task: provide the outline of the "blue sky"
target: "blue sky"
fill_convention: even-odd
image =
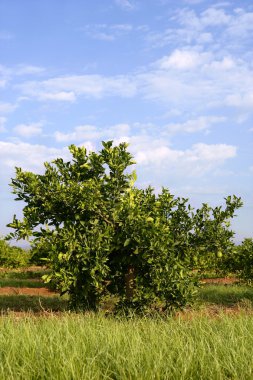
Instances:
[[[96,0],[90,1],[52,0],[0,0],[0,175],[1,181],[0,204],[1,209],[0,234],[7,234],[6,224],[11,221],[14,213],[21,217],[22,205],[15,201],[8,184],[16,166],[37,172],[43,172],[43,162],[58,157],[69,158],[67,146],[73,143],[77,145],[84,145],[89,149],[100,149],[102,140],[128,141],[137,163],[138,186],[145,187],[150,184],[158,190],[163,186],[168,187],[174,195],[189,197],[191,203],[197,208],[203,201],[213,205],[222,204],[226,195],[235,194],[242,197],[244,204],[233,224],[237,241],[252,236],[253,214],[253,54],[252,45],[253,21],[253,5],[251,1],[159,0]]]

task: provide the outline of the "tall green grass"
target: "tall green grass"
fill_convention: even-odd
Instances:
[[[10,380],[51,379],[57,380],[88,379],[150,380],[148,379],[195,380],[201,379],[214,380],[236,379],[245,380],[253,379],[253,319],[245,314],[232,318],[225,317],[213,319],[198,317],[191,320],[185,320],[178,318],[158,319],[146,319],[142,318],[124,319],[107,318],[97,315],[71,315],[65,314],[59,318],[55,316],[34,318],[34,317],[18,318],[14,315],[0,317],[0,379]]]
[[[198,298],[199,303],[202,303],[202,305],[215,304],[218,306],[229,307],[239,304],[243,301],[247,301],[248,306],[253,306],[253,287],[248,286],[239,284],[237,285],[223,285],[217,284],[219,285],[209,285],[203,286],[199,289]]]

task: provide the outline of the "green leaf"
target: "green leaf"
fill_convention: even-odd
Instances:
[[[129,237],[128,239],[126,239],[124,243],[124,247],[128,246],[130,244],[131,240]]]

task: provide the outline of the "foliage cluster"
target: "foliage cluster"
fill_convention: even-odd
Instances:
[[[30,252],[19,247],[14,246],[10,246],[3,238],[0,238],[0,267],[12,268],[25,267],[29,265],[31,256]]]
[[[184,198],[177,198],[164,188],[157,196],[151,187],[144,190],[134,187],[136,176],[135,172],[129,173],[128,166],[135,164],[125,142],[113,147],[113,141],[103,142],[103,149],[99,152],[87,152],[84,147],[69,146],[73,160],[65,162],[60,158],[45,164],[45,174],[37,174],[16,168],[16,178],[12,180],[13,193],[25,203],[23,220],[18,220],[14,215],[13,222],[8,225],[16,230],[10,234],[11,238],[33,238],[33,251],[35,255],[45,254],[52,272],[44,278],[47,282],[53,281],[62,294],[69,293],[72,308],[97,309],[104,295],[112,295],[116,297],[119,308],[133,307],[139,311],[158,303],[164,309],[180,308],[186,305],[195,293],[192,270],[208,253],[211,260],[220,255],[221,247],[232,247],[231,239],[234,233],[229,229],[229,219],[233,217],[235,210],[242,205],[240,198],[227,196],[225,208],[219,207],[212,208],[205,204],[195,211]]]
[[[248,283],[252,283],[253,279],[253,238],[245,238],[240,245],[234,247],[232,254],[225,259],[223,265],[231,272],[236,274],[240,278]]]

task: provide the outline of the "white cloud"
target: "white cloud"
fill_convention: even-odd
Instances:
[[[187,152],[186,156],[188,156],[188,159],[192,161],[197,161],[201,159],[202,160],[212,162],[222,162],[229,158],[232,158],[236,156],[236,150],[237,150],[235,146],[233,146],[225,144],[216,144],[210,145],[202,143],[198,143],[198,144],[193,145],[192,150]]]
[[[27,143],[21,142],[8,142],[0,141],[0,162],[2,170],[13,170],[15,166],[20,167],[25,170],[38,171],[42,172],[43,168],[43,163],[47,161],[48,162],[58,157],[61,157],[66,159],[69,158],[68,148],[64,148],[60,149],[47,147],[43,145],[35,145]]]
[[[0,88],[4,88],[6,85],[7,84],[7,80],[5,79],[0,79]]]
[[[164,70],[173,69],[183,70],[194,69],[208,60],[209,60],[209,54],[207,53],[201,53],[191,50],[182,50],[176,49],[176,50],[172,52],[169,56],[164,57],[156,63],[159,68]]]
[[[248,107],[252,104],[253,70],[249,68],[246,62],[234,59],[228,56],[217,58],[212,53],[196,53],[196,50],[190,51],[178,50],[170,55],[154,63],[154,69],[138,75],[139,88],[145,98],[162,102],[173,108],[177,108],[183,111],[188,111],[194,107],[196,112],[201,105],[202,110],[223,105],[240,106],[247,103]]]
[[[73,132],[67,133],[63,133],[59,131],[55,132],[54,136],[57,142],[72,142],[84,140],[97,139],[101,137],[102,133],[98,129],[98,128],[92,125],[82,125],[84,126],[79,126],[75,127]]]
[[[179,24],[185,27],[189,28],[193,31],[201,31],[207,27],[228,25],[233,20],[233,16],[228,14],[222,9],[218,9],[214,7],[210,7],[198,15],[194,10],[185,9],[179,9],[176,13],[175,19],[179,22]]]
[[[80,30],[85,32],[90,38],[106,41],[113,41],[133,31],[134,29],[133,25],[129,24],[89,24],[84,27],[80,28]]]
[[[134,4],[131,1],[127,0],[115,0],[115,4],[117,5],[124,10],[131,11],[135,9],[136,8]]]
[[[217,51],[218,47],[224,51],[237,48],[241,51],[241,47],[246,43],[251,42],[252,31],[253,27],[253,12],[249,12],[245,9],[234,9],[231,11],[220,8],[225,8],[227,4],[217,3],[206,9],[200,13],[188,8],[178,8],[170,19],[170,26],[162,32],[148,33],[148,43],[154,47],[165,46],[179,46],[192,44],[203,45],[208,44],[210,50]],[[213,41],[213,45],[209,44]]]
[[[131,129],[130,125],[125,123],[120,123],[122,124],[117,124],[112,126],[109,128],[108,128],[107,132],[110,138],[118,137],[121,136],[125,136],[129,135]]]
[[[42,127],[43,124],[41,123],[34,123],[32,124],[20,124],[14,127],[14,132],[18,135],[25,138],[29,138],[35,136],[41,135],[43,130]]]
[[[4,117],[0,116],[0,132],[4,132],[5,130],[5,124],[7,119]]]
[[[136,84],[134,80],[126,76],[105,77],[98,75],[79,75],[73,76],[58,77],[42,81],[26,82],[19,86],[23,92],[24,95],[34,97],[40,100],[53,100],[73,102],[77,96],[87,96],[96,98],[100,98],[103,96],[113,96],[118,95],[124,97],[132,97],[136,92]]]
[[[0,88],[5,88],[5,87],[8,82],[9,76],[9,72],[6,68],[6,67],[0,64]]]
[[[221,9],[212,8],[208,8],[208,9],[201,13],[200,21],[203,28],[204,27],[209,26],[228,25],[231,20],[231,16],[225,13],[225,11]]]
[[[195,95],[195,90],[179,77],[181,76],[175,76],[170,73],[153,71],[140,76],[140,81],[143,87],[141,88],[144,98],[154,100],[168,104],[173,107],[181,103],[181,107],[189,98],[192,102],[192,91]]]
[[[218,194],[216,195],[225,194],[227,190],[222,186],[216,185],[215,184],[212,186],[209,184],[205,186],[197,183],[193,186],[189,185],[183,186],[182,187],[178,189],[180,193],[182,193],[186,194],[187,197],[189,197],[189,195],[195,195],[195,194],[199,195],[203,195],[203,194],[207,195],[211,195]]]
[[[68,143],[86,140],[109,139],[114,139],[118,138],[122,136],[127,136],[130,131],[130,126],[127,124],[118,124],[105,128],[99,128],[93,125],[83,125],[75,127],[73,131],[68,133],[64,133],[60,131],[55,131],[54,136],[57,142],[68,142]]]
[[[18,64],[18,65],[8,67],[1,65],[0,66],[0,88],[5,88],[6,86],[14,77],[30,75],[36,75],[45,72],[45,69],[39,66],[27,65],[22,64]]]
[[[40,74],[45,71],[45,69],[41,67],[30,65],[24,65],[22,64],[8,67],[0,64],[0,88],[6,89],[9,84],[10,84],[12,80],[16,79],[16,77],[20,77],[30,75],[35,75]]]
[[[211,107],[226,105],[237,107],[252,107],[253,70],[242,59],[238,60],[227,54],[222,57],[222,50],[215,53],[187,48],[175,49],[171,54],[160,59],[138,73],[130,75],[120,75],[108,77],[100,75],[72,75],[52,78],[48,80],[25,82],[15,87],[22,90],[22,96],[36,99],[43,102],[57,101],[73,103],[79,97],[83,97],[99,99],[106,97],[133,97],[137,95],[146,99],[163,103],[182,112],[188,111],[194,107],[197,113],[197,108],[201,104],[202,111]]]
[[[218,71],[221,70],[230,70],[234,68],[236,68],[236,62],[230,57],[225,56],[220,60],[214,60],[209,63],[206,68],[209,70],[211,69],[214,70]]]
[[[187,122],[181,123],[172,123],[167,125],[165,129],[167,133],[173,133],[182,132],[193,133],[201,131],[208,131],[211,127],[214,124],[221,123],[227,120],[226,119],[225,117],[205,116],[201,116],[195,119],[192,119],[185,121]]]
[[[45,72],[45,68],[44,68],[40,66],[27,65],[21,64],[22,65],[17,65],[13,70],[13,74],[16,75],[31,75],[40,74],[44,72]]]
[[[232,4],[228,1],[221,1],[219,2],[218,2],[212,5],[213,8],[221,8],[230,7],[231,5]]]
[[[114,136],[114,140],[116,144],[122,141],[130,142],[129,149],[132,153],[137,163],[137,168],[140,173],[146,170],[149,172],[149,178],[156,177],[164,182],[164,178],[177,178],[189,178],[200,177],[207,173],[212,173],[216,170],[221,168],[225,161],[236,156],[236,147],[225,144],[210,144],[198,143],[185,150],[173,148],[166,139],[154,137],[143,133],[138,135],[130,135],[130,126],[124,124],[110,127],[110,134],[114,129],[119,133],[118,137]],[[31,144],[19,141],[15,142],[8,142],[0,141],[0,167],[2,172],[6,174],[12,175],[15,166],[21,167],[25,170],[29,170],[41,173],[44,171],[43,164],[45,161],[49,162],[57,157],[61,157],[65,160],[70,160],[70,155],[67,147],[59,148],[47,147],[43,145],[35,144]],[[77,146],[84,146],[89,150],[96,150],[97,129],[89,126],[82,126],[83,130],[76,128],[74,132],[80,134],[78,138],[84,137],[82,141]],[[126,137],[120,136],[120,132],[128,134]],[[67,139],[60,141],[67,141]]]
[[[71,103],[75,101],[76,99],[76,97],[73,91],[58,91],[50,93],[51,92],[45,92],[41,91],[43,92],[37,94],[37,98],[42,101],[48,101],[46,100],[53,101],[69,102]]]
[[[253,107],[253,92],[248,92],[250,93],[238,94],[232,94],[227,96],[225,100],[225,103],[229,106],[237,107],[242,108],[248,108],[252,109]]]
[[[177,109],[183,113],[194,109],[196,114],[206,112],[210,113],[210,108],[228,106],[252,109],[253,71],[244,56],[239,58],[226,50],[226,45],[223,50],[217,43],[214,49],[201,46],[185,44],[179,44],[180,47],[168,50],[168,54],[146,67],[132,74],[110,76],[96,75],[72,75],[60,76],[44,80],[28,81],[16,86],[16,89],[21,89],[23,97],[34,98],[43,102],[51,102],[55,101],[73,103],[80,97],[100,99],[107,97],[133,97],[137,95],[152,102],[155,101],[161,103],[170,109]],[[221,9],[211,7],[200,14],[185,9],[177,12],[172,20],[176,27],[171,29],[175,33],[193,32],[197,36],[210,41],[213,37],[212,28],[206,28],[215,22],[219,22],[221,29],[226,30],[239,18],[251,18],[247,12],[229,13]],[[110,24],[110,31],[130,31],[135,29],[131,24]],[[196,128],[200,130],[208,129],[204,121],[199,119]],[[189,125],[190,120],[187,125],[179,125],[174,128],[189,130],[195,128]],[[101,30],[107,30],[108,25],[100,24]],[[64,138],[61,134],[56,138]],[[215,41],[219,40],[215,35]]]
[[[92,37],[99,40],[106,41],[114,41],[115,39],[115,35],[103,32],[95,32],[91,34]]]
[[[253,12],[247,12],[243,9],[239,8],[235,10],[235,14],[231,21],[230,25],[226,31],[227,35],[231,37],[232,38],[238,38],[242,40],[249,37],[251,38],[252,34],[253,26]]]
[[[184,0],[185,3],[188,4],[194,5],[195,4],[199,4],[205,1],[206,0]]]
[[[196,38],[196,42],[201,45],[209,44],[213,42],[213,35],[209,32],[202,32],[204,33],[199,33],[199,34]]]
[[[129,24],[113,24],[112,26],[111,24],[111,29],[119,31],[128,32],[133,30],[133,25]]]
[[[216,169],[220,168],[224,163],[227,160],[235,157],[237,149],[235,146],[224,144],[206,144],[202,143],[194,144],[191,148],[184,150],[175,149],[164,139],[155,138],[149,135],[141,134],[143,135],[134,135],[116,140],[115,143],[122,141],[130,143],[129,148],[133,155],[137,163],[137,167],[148,168],[151,173],[153,172],[163,178],[167,177],[169,172],[170,177],[178,176],[183,178],[186,177],[203,176],[204,174],[212,172]]]
[[[136,152],[135,157],[136,162],[140,165],[151,165],[160,166],[164,168],[167,164],[169,168],[169,166],[177,161],[183,156],[183,152],[182,151],[174,150],[169,147],[165,145],[158,145],[157,143],[157,146],[153,146],[152,149],[143,149],[139,150]]]
[[[15,110],[17,106],[16,104],[7,103],[3,102],[0,102],[0,114],[4,114],[9,113]]]
[[[218,144],[210,145],[202,143],[194,144],[191,149],[184,150],[175,150],[156,139],[151,145],[149,141],[149,146],[143,146],[142,149],[137,149],[135,156],[136,160],[139,164],[150,165],[154,164],[160,166],[171,168],[172,165],[176,171],[181,166],[181,172],[183,167],[187,168],[186,174],[191,167],[189,174],[190,175],[195,171],[198,164],[203,172],[208,171],[215,166],[222,163],[228,158],[232,158],[236,156],[236,147],[224,144]],[[132,149],[136,150],[135,138],[129,140],[132,142]]]
[[[79,147],[85,147],[87,151],[87,152],[96,151],[96,145],[91,141],[85,140],[87,141],[81,141],[83,142],[76,145]]]

